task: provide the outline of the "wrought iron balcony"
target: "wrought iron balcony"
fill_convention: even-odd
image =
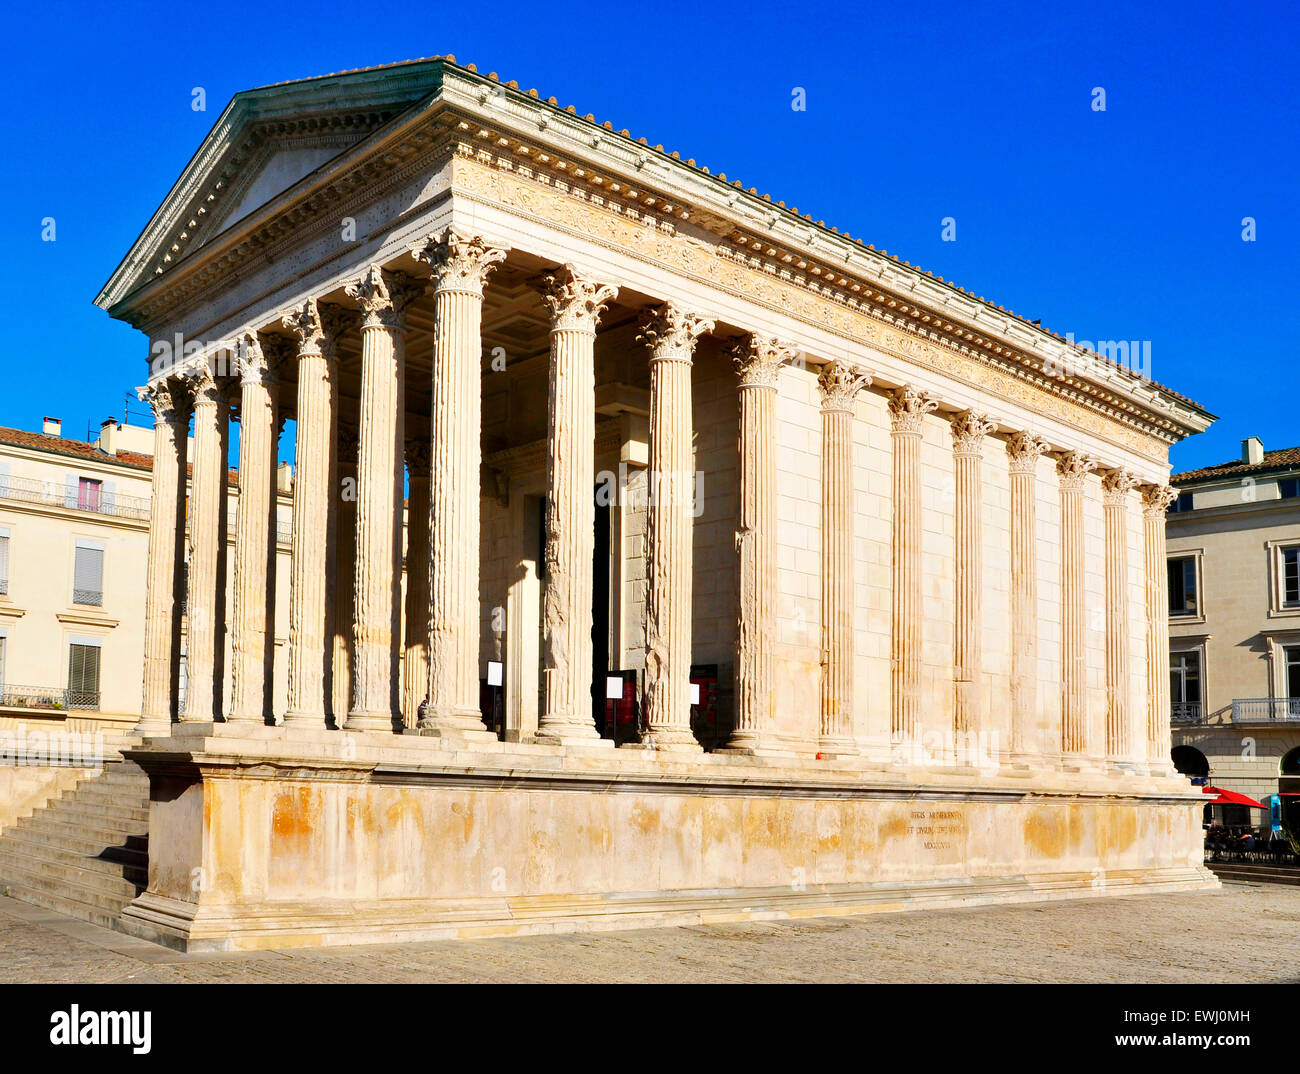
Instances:
[[[1175,726],[1201,724],[1204,720],[1201,702],[1174,701],[1171,705],[1171,724]]]
[[[0,685],[0,707],[21,708],[50,711],[63,711],[71,709],[98,710],[100,705],[100,695],[98,691],[74,691],[63,688],[24,686],[5,683]]]
[[[41,504],[109,516],[145,520],[149,519],[149,500],[145,498],[102,492],[92,497],[85,497],[79,494],[79,490],[62,484],[12,476],[0,476],[0,498],[30,503]]]
[[[1264,724],[1286,722],[1300,722],[1300,698],[1260,698],[1256,699],[1234,699],[1232,703],[1232,722],[1237,723],[1251,723]]]

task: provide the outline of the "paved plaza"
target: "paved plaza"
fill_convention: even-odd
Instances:
[[[1300,979],[1300,953],[1294,941],[1300,924],[1300,887],[1227,883],[1221,891],[1032,904],[733,925],[204,956],[182,955],[6,898],[0,899],[0,982],[118,983],[253,982],[273,983],[342,982],[916,982],[1293,982]]]

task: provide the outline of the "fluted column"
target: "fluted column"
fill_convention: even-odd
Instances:
[[[1104,526],[1106,622],[1106,759],[1112,763],[1134,761],[1135,735],[1131,726],[1130,701],[1128,586],[1128,495],[1138,483],[1134,475],[1122,470],[1109,470],[1102,475]]]
[[[428,439],[421,437],[406,442],[406,464],[408,473],[406,579],[402,714],[404,728],[417,728],[419,719],[419,709],[428,694],[429,682],[428,658],[430,590],[429,586],[430,446]]]
[[[356,509],[358,430],[340,417],[336,424],[338,488],[336,539],[332,576],[333,580],[333,661],[331,671],[331,700],[336,722],[345,717],[351,701],[353,656],[353,589],[355,581]]]
[[[187,722],[206,722],[216,720],[222,699],[221,654],[218,649],[225,644],[220,625],[223,619],[224,592],[217,585],[222,571],[218,560],[225,554],[226,542],[222,501],[226,494],[227,468],[224,452],[228,407],[223,384],[219,384],[207,360],[200,360],[186,370],[194,392],[194,460],[189,529],[189,565],[187,601],[187,678],[185,710],[179,718]]]
[[[692,357],[698,336],[713,329],[714,323],[667,303],[651,312],[643,326],[641,339],[650,347],[649,488],[646,556],[648,579],[645,616],[645,687],[646,743],[657,749],[690,752],[701,751],[690,725],[690,669],[692,645],[693,550],[691,512],[694,481],[692,394]]]
[[[354,657],[352,705],[343,729],[354,731],[401,731],[402,724],[399,701],[400,578],[401,562],[404,419],[404,310],[423,286],[407,274],[383,271],[373,264],[362,279],[346,289],[363,311],[361,332],[362,372],[358,468],[354,608]]]
[[[241,387],[239,488],[234,566],[231,720],[262,723],[270,712],[266,634],[275,627],[268,615],[268,592],[273,591],[272,560],[267,551],[275,543],[274,510],[276,491],[276,427],[278,391],[274,372],[256,334],[249,333],[241,340],[238,358]]]
[[[291,565],[289,623],[288,704],[284,724],[325,728],[328,709],[326,695],[327,642],[328,544],[331,439],[334,420],[333,385],[338,375],[334,341],[324,324],[316,301],[310,300],[281,319],[298,339],[295,468],[291,542]]]
[[[955,481],[955,571],[954,692],[953,727],[958,761],[980,754],[966,736],[986,733],[982,700],[982,604],[983,582],[982,532],[982,466],[984,437],[996,430],[996,424],[983,414],[966,409],[952,417],[952,425]]]
[[[922,496],[920,454],[923,418],[937,409],[937,400],[907,384],[896,389],[889,399],[893,445],[892,601],[891,662],[891,739],[904,758],[920,753],[918,718],[922,701]]]
[[[481,323],[484,287],[490,273],[506,256],[507,250],[490,246],[480,237],[465,237],[452,230],[430,237],[413,254],[432,267],[435,317],[430,423],[428,495],[424,524],[427,579],[420,612],[428,679],[419,695],[429,699],[419,724],[421,734],[441,737],[488,736],[479,708],[481,391]]]
[[[797,348],[774,338],[751,336],[734,349],[733,358],[739,374],[739,408],[740,502],[736,542],[739,555],[739,609],[735,679],[736,714],[734,728],[725,748],[749,752],[780,749],[781,743],[774,729],[774,662],[776,627],[776,403],[781,365],[797,356]]]
[[[1007,442],[1010,478],[1011,748],[1011,758],[1014,762],[1031,763],[1050,751],[1054,754],[1060,741],[1060,730],[1050,731],[1038,703],[1038,644],[1036,489],[1038,460],[1049,448],[1045,441],[1025,430],[1012,435]]]
[[[818,379],[821,397],[822,461],[822,592],[821,613],[822,667],[819,751],[823,757],[852,755],[859,752],[855,737],[853,702],[855,689],[854,674],[854,503],[853,452],[854,398],[859,390],[871,384],[871,378],[841,360],[824,365]]]
[[[1166,511],[1177,495],[1177,490],[1165,485],[1149,485],[1142,488],[1143,509],[1146,612],[1147,696],[1145,738],[1146,762],[1152,774],[1169,774],[1172,770],[1170,755],[1171,747],[1169,673],[1169,638],[1166,551]]]
[[[546,520],[544,557],[546,576],[543,616],[544,641],[543,698],[537,737],[541,742],[592,744],[601,740],[593,719],[592,581],[594,516],[594,347],[598,317],[617,294],[617,288],[579,277],[569,265],[557,276],[548,278],[545,299],[551,313]]]
[[[1078,451],[1069,451],[1058,456],[1057,467],[1060,483],[1061,519],[1062,726],[1061,750],[1067,765],[1076,766],[1087,758],[1091,745],[1087,698],[1084,491],[1087,474],[1096,468],[1096,460]]]
[[[143,736],[168,734],[176,707],[180,645],[180,621],[176,611],[181,587],[185,525],[185,486],[187,467],[189,393],[179,381],[161,380],[138,389],[138,398],[151,404],[155,417],[147,576],[142,713],[136,730]]]

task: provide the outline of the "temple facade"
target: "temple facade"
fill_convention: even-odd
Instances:
[[[1214,886],[1200,859],[1200,795],[1170,764],[1165,526],[1169,445],[1213,420],[1200,406],[985,301],[687,160],[446,57],[283,84],[236,96],[97,301],[149,337],[150,375],[140,390],[155,412],[141,743],[127,755],[149,774],[148,887],[121,915],[131,932],[192,950],[623,926]],[[288,586],[287,703],[275,704],[276,468],[290,435],[295,463]],[[233,556],[227,566],[225,474],[236,422],[240,481]],[[182,592],[186,593],[184,704],[178,704]],[[483,696],[500,684],[501,720],[485,719]]]

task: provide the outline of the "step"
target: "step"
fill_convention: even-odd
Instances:
[[[0,882],[0,889],[7,888],[10,896],[19,901],[51,910],[72,918],[117,931],[122,931],[119,921],[122,908],[109,909],[74,898],[59,895],[40,888],[30,887],[17,881],[5,884]]]
[[[45,892],[49,898],[69,898],[104,910],[117,913],[138,894],[136,885],[124,880],[115,885],[101,885],[95,881],[85,882],[81,877],[51,876],[46,865],[23,866],[16,864],[7,864],[0,868],[0,888],[8,887],[12,892],[18,888]]]
[[[0,846],[0,870],[10,865],[20,868],[31,866],[76,880],[77,876],[64,870],[79,870],[96,877],[103,876],[118,880],[128,878],[133,883],[147,877],[147,864],[127,863],[111,858],[102,857],[102,852],[86,853],[75,853],[53,848],[14,843]]]
[[[149,817],[147,810],[123,804],[111,805],[104,803],[88,803],[78,799],[62,799],[22,819],[33,819],[47,813],[54,813],[66,821],[80,820],[92,825],[133,826],[147,826]]]
[[[42,882],[51,884],[56,891],[64,887],[77,887],[118,898],[133,898],[136,890],[143,887],[147,881],[147,871],[93,858],[66,858],[57,860],[45,855],[35,855],[24,852],[20,856],[9,852],[0,852],[0,879],[39,878]]]
[[[107,850],[112,850],[116,854],[126,854],[147,855],[147,836],[116,834],[110,837],[78,836],[34,830],[13,829],[5,833],[0,839],[0,849],[6,846],[21,847],[37,847],[48,850],[65,852],[79,857],[97,857]]]

